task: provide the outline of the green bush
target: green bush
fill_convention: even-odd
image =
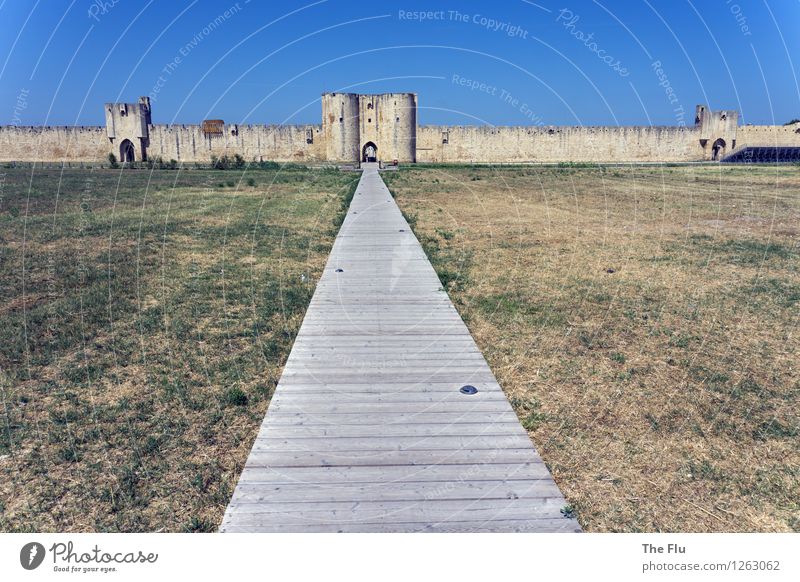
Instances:
[[[230,167],[230,162],[229,158],[225,155],[219,157],[213,154],[211,158],[211,163],[212,169],[222,170],[226,170]]]
[[[242,169],[246,167],[247,163],[244,157],[239,154],[236,154],[231,158],[226,155],[220,156],[212,155],[211,160],[211,165],[213,169],[223,170],[236,169]]]
[[[246,394],[239,387],[228,388],[223,397],[224,403],[229,405],[236,406],[246,406],[249,400]]]
[[[154,156],[156,157],[149,158],[144,164],[146,168],[151,169],[161,169],[174,170],[178,168],[178,163],[176,159],[171,159],[166,163],[161,156]]]
[[[280,169],[280,163],[273,161],[259,161],[258,164],[259,169],[266,170],[276,170]]]

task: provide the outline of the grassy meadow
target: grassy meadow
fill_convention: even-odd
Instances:
[[[324,263],[358,175],[294,167],[277,170],[233,171],[0,168],[0,531],[214,531],[218,527]]]
[[[800,531],[800,340],[797,329],[800,306],[800,167],[531,167],[440,167],[404,169],[383,175],[515,409],[583,526],[589,531]]]
[[[588,531],[800,531],[800,387],[798,325],[800,305],[800,169],[793,167],[509,167],[411,167],[383,174],[456,305],[579,520]],[[215,531],[233,490],[359,175],[289,166],[279,170],[208,170],[0,169],[0,531]]]

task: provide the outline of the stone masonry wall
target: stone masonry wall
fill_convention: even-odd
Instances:
[[[326,160],[325,146],[320,125],[299,126],[263,125],[226,125],[222,136],[205,136],[199,125],[150,125],[147,158],[161,157],[166,161],[173,159],[180,161],[208,163],[213,156],[241,154],[247,161],[314,162]],[[112,144],[109,139],[105,127],[32,127],[0,126],[0,161],[83,161],[106,162],[108,154],[112,152],[119,158],[118,139]],[[139,158],[139,144],[136,143],[137,161]]]
[[[404,163],[414,162],[416,158],[415,148],[417,123],[416,112],[417,108],[416,95],[412,93],[404,94],[361,95],[359,101],[359,122],[360,152],[369,141],[377,146],[378,158],[386,161],[397,160]]]
[[[416,162],[485,162],[492,163],[525,162],[615,162],[692,161],[710,159],[712,142],[707,139],[705,147],[701,146],[701,129],[696,127],[542,127],[420,126],[416,129]],[[287,126],[273,125],[239,125],[227,124],[221,136],[205,136],[199,125],[149,125],[147,156],[190,162],[208,163],[213,155],[242,155],[248,161],[272,160],[311,163],[330,160],[322,125]],[[84,161],[105,162],[110,151],[118,155],[119,144],[110,142],[105,127],[55,127],[0,126],[0,162],[19,161]],[[800,123],[788,126],[739,126],[729,138],[727,153],[745,146],[800,146]],[[379,155],[385,160],[399,154],[394,143],[382,143],[381,134],[376,134]],[[414,137],[410,130],[404,134],[413,145]]]
[[[17,126],[0,126],[0,161],[105,161],[111,149],[105,127],[96,126]]]
[[[321,125],[298,126],[294,125],[245,125],[225,124],[223,135],[217,136],[205,136],[200,125],[150,125],[148,155],[151,159],[159,156],[166,161],[172,159],[188,162],[209,162],[212,156],[232,155],[239,154],[249,161],[316,162],[326,160],[326,150]]]
[[[792,125],[782,126],[767,126],[745,125],[738,128],[737,133],[736,148],[747,146],[800,146],[800,123],[796,123]]]
[[[699,132],[696,128],[678,127],[548,127],[420,126],[417,131],[417,162],[560,162],[564,161],[583,162],[626,161],[691,161],[704,159],[704,153],[699,141]]]

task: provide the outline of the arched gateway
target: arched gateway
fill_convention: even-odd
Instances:
[[[135,161],[135,149],[133,144],[130,140],[126,139],[120,143],[120,161],[124,163],[128,162],[129,163]]]
[[[720,138],[713,143],[712,149],[712,160],[717,161],[721,160],[725,156],[726,148],[726,143],[724,139]]]
[[[377,162],[377,145],[370,141],[365,144],[362,150],[362,162]]]

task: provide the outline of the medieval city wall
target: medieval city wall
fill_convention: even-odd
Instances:
[[[525,127],[451,126],[420,126],[417,130],[417,162],[463,163],[472,162],[561,162],[692,161],[704,159],[705,155],[699,140],[699,129],[684,127]]]
[[[106,160],[110,148],[105,126],[12,126],[0,126],[0,161],[91,161]]]
[[[322,161],[326,159],[326,149],[322,134],[322,125],[239,125],[229,124],[224,126],[223,135],[205,135],[200,125],[154,125],[150,126],[147,154],[149,158],[160,157],[166,161],[172,159],[185,162],[209,162],[212,156],[226,155],[230,157],[239,154],[249,161],[310,162]]]
[[[161,157],[166,161],[174,159],[179,161],[209,163],[213,154],[217,156],[239,154],[249,161],[314,162],[325,160],[326,155],[321,126],[251,125],[226,125],[223,135],[206,136],[199,125],[150,125],[147,158]],[[109,152],[120,158],[118,138],[113,144],[109,140],[106,127],[0,126],[0,162],[63,161],[106,162]],[[136,150],[136,160],[140,159],[140,141],[134,143]]]
[[[800,122],[795,124],[783,126],[769,126],[747,125],[739,127],[737,131],[736,145],[737,149],[741,147],[750,146],[775,146],[779,147],[792,146],[800,146]]]
[[[363,158],[367,147],[383,161],[457,163],[588,162],[675,162],[719,159],[745,146],[800,146],[800,123],[787,126],[738,126],[738,112],[731,110],[710,111],[705,105],[697,105],[694,126],[631,126],[615,127],[557,126],[417,126],[417,95],[412,93],[391,93],[372,95],[329,93],[322,96],[323,121],[321,125],[241,125],[210,121],[205,125],[152,125],[149,98],[141,97],[137,103],[105,103],[106,126],[53,127],[0,126],[0,161],[49,161],[106,162],[110,152],[121,161],[160,158],[166,161],[209,163],[214,156],[241,156],[250,161],[354,163]]]

